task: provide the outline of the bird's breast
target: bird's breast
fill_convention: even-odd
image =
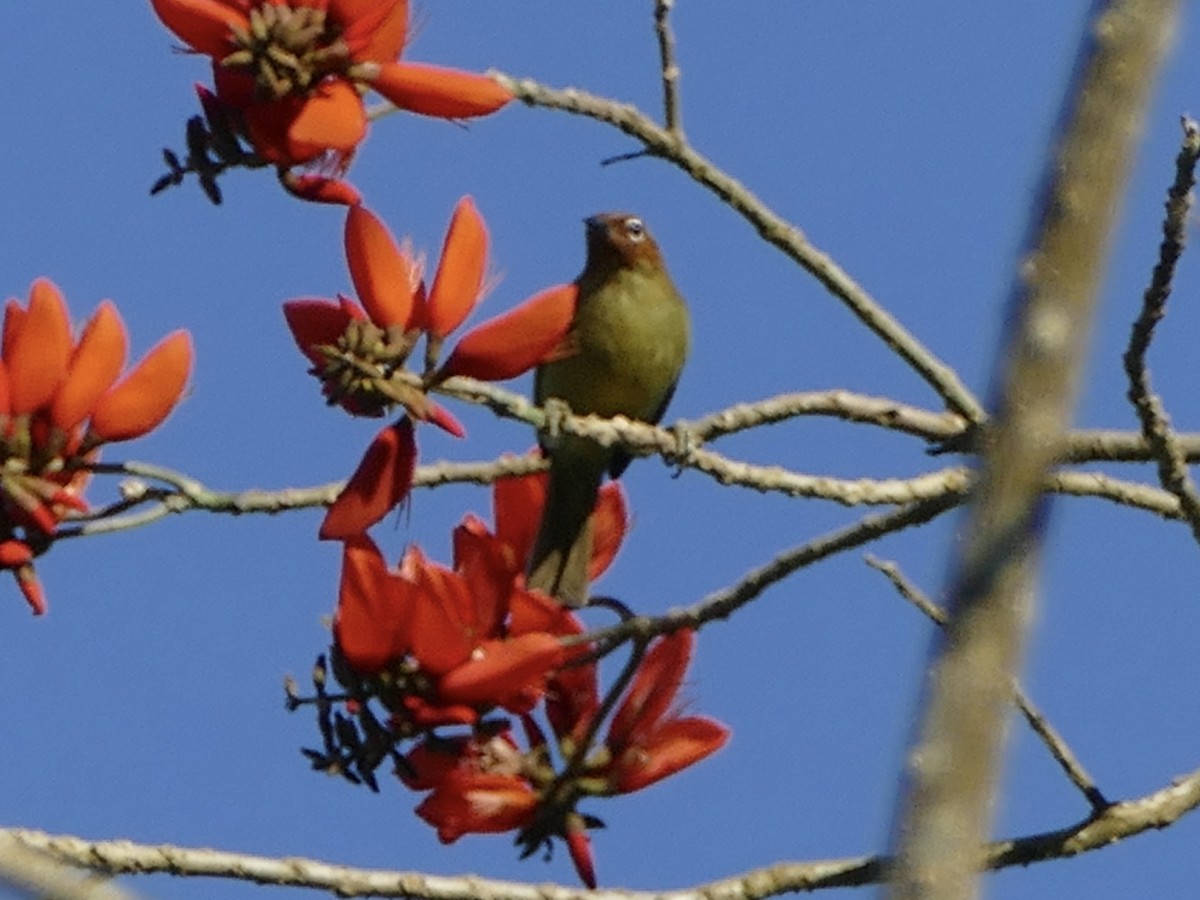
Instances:
[[[579,414],[622,415],[644,420],[652,418],[677,379],[687,354],[689,340],[687,311],[669,279],[644,276],[639,272],[622,271],[592,290],[585,284],[573,331],[578,353],[545,367],[538,384],[540,398],[561,397]]]

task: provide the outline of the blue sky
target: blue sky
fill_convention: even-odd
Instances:
[[[61,544],[40,565],[51,615],[34,621],[13,588],[0,594],[6,692],[0,822],[54,832],[310,857],[356,865],[572,883],[566,856],[518,863],[507,837],[474,837],[445,849],[411,812],[415,796],[389,783],[379,797],[309,772],[297,749],[317,738],[309,716],[282,711],[282,676],[303,675],[328,638],[322,622],[335,603],[339,551],[316,542],[317,511],[271,517],[184,515],[134,533]],[[942,5],[765,0],[754,4],[680,2],[676,17],[686,130],[694,145],[802,229],[976,389],[983,391],[1043,154],[1089,4],[1078,0]],[[5,23],[0,170],[8,226],[0,246],[2,290],[22,296],[36,275],[53,277],[80,319],[106,296],[117,301],[139,353],[177,326],[193,331],[198,361],[191,393],[166,426],[118,456],[171,465],[217,488],[308,486],[346,476],[377,426],[325,408],[281,320],[280,301],[348,290],[339,210],[296,203],[264,173],[233,173],[217,209],[192,185],[149,198],[163,145],[179,148],[203,61],[177,53],[147,3],[83,4],[44,0]],[[686,691],[692,708],[729,723],[735,736],[720,755],[644,793],[592,807],[610,826],[594,839],[602,884],[652,889],[702,882],[780,860],[851,856],[882,850],[931,628],[854,552],[794,576],[730,620],[704,629]],[[620,207],[645,216],[694,315],[694,350],[667,421],[786,391],[844,388],[933,407],[937,399],[821,288],[708,193],[652,159],[601,167],[600,160],[635,148],[615,130],[558,113],[515,107],[467,127],[397,115],[376,124],[352,177],[381,218],[435,257],[454,201],[470,192],[490,225],[499,284],[482,309],[488,315],[580,270],[583,216]],[[1186,528],[1091,498],[1057,502],[1024,684],[1112,798],[1143,795],[1200,764],[1197,549]],[[655,460],[636,463],[625,477],[637,526],[602,588],[647,612],[693,602],[788,548],[859,517],[864,511],[720,487],[694,471],[677,478]],[[423,0],[409,58],[480,70],[493,67],[659,109],[656,47],[649,3]],[[1184,21],[1150,113],[1105,286],[1079,418],[1088,427],[1134,428],[1119,362],[1154,256],[1183,113],[1196,113],[1200,66],[1193,20]],[[1096,853],[990,876],[987,896],[1184,896],[1197,882],[1198,817]],[[737,458],[839,477],[903,477],[939,467],[914,440],[835,422],[808,419],[724,440],[716,448]],[[1021,723],[1014,723],[997,836],[1066,826],[1087,808]],[[1169,317],[1149,356],[1156,385],[1181,430],[1200,422],[1191,343],[1199,324],[1197,259],[1184,256]],[[459,486],[416,495],[411,512],[376,529],[390,558],[411,540],[444,557],[450,528],[466,511],[488,511],[485,489]],[[424,430],[425,459],[480,459],[533,444],[529,430],[456,405],[471,434],[464,443]],[[958,518],[874,546],[933,595],[940,592]],[[253,886],[154,879],[131,885],[162,898],[255,897]],[[1149,465],[1105,470],[1153,482]],[[89,494],[102,501],[116,486],[100,482]]]

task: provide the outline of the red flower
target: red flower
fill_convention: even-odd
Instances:
[[[444,703],[484,709],[499,706],[521,713],[531,708],[545,689],[547,675],[569,657],[556,634],[543,631],[521,631],[506,627],[510,603],[515,587],[513,574],[491,563],[495,555],[485,551],[463,554],[456,552],[454,571],[421,560],[414,566],[415,596],[413,618],[413,655],[423,671],[438,678],[437,696]],[[473,542],[458,540],[455,545],[480,550]]]
[[[126,362],[128,340],[123,322],[110,301],[101,304],[75,341],[71,332],[69,314],[61,293],[51,281],[39,278],[31,287],[27,308],[10,299],[5,309],[0,367],[0,537],[0,567],[15,572],[19,586],[36,613],[45,612],[45,600],[33,570],[31,544],[43,546],[66,514],[88,509],[81,493],[88,479],[85,465],[95,460],[102,444],[136,438],[158,426],[179,401],[190,373],[193,356],[189,334],[176,331],[149,352],[121,381],[117,381]]]
[[[520,776],[491,773],[478,773],[454,769],[417,808],[416,812],[424,820],[435,827],[440,841],[451,844],[466,833],[497,833],[523,828],[534,820],[539,798],[527,781]]]
[[[457,70],[397,61],[408,37],[408,0],[151,0],[159,19],[192,49],[213,58],[215,84],[220,104],[232,111],[237,130],[265,160],[283,169],[317,162],[336,175],[343,173],[368,129],[362,94],[373,89],[399,108],[434,117],[456,119],[486,115],[506,105],[513,96],[490,78]],[[309,181],[310,198],[340,202],[351,198],[337,189],[326,190]],[[214,116],[206,104],[211,124]]]
[[[403,657],[409,650],[412,601],[412,589],[409,583],[389,572],[376,545],[365,534],[348,541],[344,544],[341,581],[337,610],[333,625],[334,638],[344,658],[357,671],[368,674],[385,670],[394,661]]]
[[[441,372],[432,377],[443,340],[465,320],[484,294],[488,247],[487,226],[470,197],[463,197],[453,212],[431,288],[427,292],[419,263],[397,243],[385,225],[364,206],[350,207],[344,228],[344,246],[352,281],[361,304],[343,296],[336,300],[298,299],[284,303],[284,314],[300,350],[307,356],[328,400],[356,415],[381,416],[400,406],[410,419],[431,422],[460,438],[464,431],[455,418],[427,395],[430,387],[453,373],[488,378],[514,376],[543,361],[563,340],[574,310],[574,288],[547,291],[466,334]],[[395,425],[381,432],[322,527],[321,537],[342,540],[373,525],[406,496],[417,454],[410,425]],[[406,364],[422,334],[426,343],[425,376],[406,368]]]
[[[326,514],[319,531],[321,540],[350,540],[365,533],[365,529],[381,519],[407,496],[413,482],[417,453],[411,418],[404,418],[384,428],[371,443],[358,467]]]
[[[397,668],[396,663],[405,658],[409,681],[400,685],[403,697],[393,713],[418,730],[442,724],[472,724],[481,712],[500,706],[521,713],[533,707],[545,689],[548,675],[570,656],[556,632],[517,627],[528,624],[528,617],[510,624],[509,602],[516,588],[512,572],[495,564],[495,538],[465,534],[456,544],[455,568],[449,569],[426,560],[416,548],[410,549],[398,571],[388,570],[376,546],[363,535],[346,543],[334,636],[342,656],[359,674],[370,675]]]
[[[607,781],[608,793],[619,794],[640,790],[708,756],[724,745],[730,733],[726,727],[708,717],[684,717],[673,707],[691,656],[695,635],[689,630],[681,630],[657,641],[645,656],[629,689],[613,717],[605,742],[612,760],[597,773]]]
[[[548,472],[498,479],[493,485],[493,508],[497,537],[510,548],[517,568],[523,572],[534,544],[545,504],[549,479]],[[601,487],[593,514],[593,540],[592,555],[589,565],[589,579],[594,582],[609,568],[616,556],[629,526],[628,511],[624,493],[618,482],[610,481]]]

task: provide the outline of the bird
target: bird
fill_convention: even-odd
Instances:
[[[661,420],[674,393],[690,348],[690,321],[686,304],[672,281],[658,247],[642,218],[628,212],[608,212],[585,218],[586,254],[585,267],[574,283],[578,290],[575,312],[562,349],[535,371],[534,396],[539,406],[554,398],[566,403],[574,415],[620,416],[654,424]],[[592,549],[591,515],[604,474],[618,478],[632,459],[625,450],[603,446],[582,436],[560,435],[552,442],[542,441],[542,451],[550,460],[549,483],[544,510],[526,570],[526,588],[542,590],[569,608],[583,606],[588,600],[588,567]]]

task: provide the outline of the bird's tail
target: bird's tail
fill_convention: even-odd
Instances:
[[[592,553],[592,516],[603,471],[580,471],[579,467],[569,467],[561,465],[552,465],[546,504],[527,570],[527,586],[531,589],[539,589],[553,596],[566,606],[577,607],[584,605],[588,598],[589,565]]]

